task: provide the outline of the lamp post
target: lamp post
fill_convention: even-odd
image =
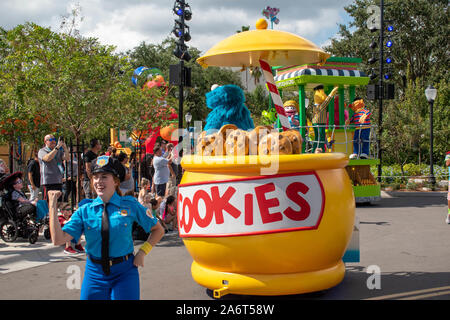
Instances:
[[[187,137],[189,140],[189,146],[191,146],[191,140],[190,127],[190,123],[192,119],[192,114],[191,116],[190,112],[188,112],[185,114],[185,118],[187,125]]]
[[[192,119],[192,114],[191,116],[190,112],[187,112],[185,115],[185,119],[187,123],[187,128],[189,132],[189,126],[191,125],[189,125]]]
[[[436,182],[435,180],[433,166],[433,107],[434,103],[437,93],[437,91],[433,86],[429,85],[425,90],[425,95],[430,107],[430,182],[434,188]]]
[[[191,116],[190,112],[188,112],[185,114],[185,118],[187,125],[187,136],[190,137],[190,123],[192,119],[192,114]]]

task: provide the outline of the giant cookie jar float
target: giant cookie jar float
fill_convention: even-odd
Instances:
[[[226,155],[202,153],[183,157],[182,164],[185,171],[178,190],[178,216],[179,232],[187,249],[194,260],[191,267],[192,276],[197,283],[212,290],[216,299],[228,293],[252,295],[277,295],[296,294],[324,290],[339,284],[344,277],[345,267],[342,258],[351,238],[355,214],[355,205],[352,186],[345,169],[349,159],[344,153],[295,154],[290,146],[291,153],[261,152],[242,155]],[[306,63],[321,63],[329,56],[307,40],[287,32],[263,29],[258,29],[236,34],[220,42],[197,61],[202,65],[231,66],[258,66],[264,62],[279,66]],[[280,134],[280,142],[285,138]]]

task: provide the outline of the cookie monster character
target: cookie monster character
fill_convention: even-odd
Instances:
[[[206,105],[212,110],[207,117],[204,129],[208,134],[218,130],[223,126],[227,124],[235,124],[239,129],[246,130],[254,129],[254,124],[250,114],[250,112],[244,103],[245,99],[244,93],[242,89],[235,85],[225,85],[216,87],[211,91],[206,94]]]

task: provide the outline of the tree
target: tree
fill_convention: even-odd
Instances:
[[[258,67],[249,67],[249,70],[250,74],[253,78],[255,86],[257,86],[262,76],[262,72],[260,68]],[[240,33],[242,32],[249,31],[250,30],[250,26],[241,26],[241,30],[237,30],[236,33]],[[248,82],[247,84],[246,83],[248,89]],[[247,72],[247,70],[243,70],[246,72]],[[246,76],[247,78],[247,75]]]
[[[114,47],[101,45],[97,39],[58,33],[32,23],[27,23],[3,33],[1,40],[2,58],[0,70],[1,97],[4,107],[0,117],[0,130],[8,130],[8,118],[21,125],[24,120],[26,124],[23,130],[16,130],[22,127],[15,125],[12,138],[24,134],[24,138],[42,140],[45,134],[56,131],[58,136],[74,137],[77,146],[83,137],[89,137],[93,132],[108,135],[109,128],[120,127],[131,128],[135,122],[158,124],[165,122],[156,103],[157,97],[131,85],[132,67],[123,55],[113,54]],[[28,128],[36,126],[35,120],[37,115],[41,115],[41,121],[33,135],[26,135]],[[146,104],[154,107],[146,110]],[[48,124],[54,127],[49,129]]]
[[[247,26],[241,26],[241,30],[237,30],[236,33],[240,33],[242,32],[249,31],[250,27],[249,25]]]
[[[424,85],[427,80],[437,84],[441,79],[448,79],[448,68],[442,68],[449,65],[449,59],[448,55],[449,47],[447,39],[449,20],[448,11],[448,1],[440,0],[418,0],[414,1],[392,0],[385,7],[385,19],[392,22],[394,29],[392,36],[395,45],[391,48],[393,60],[392,67],[395,72],[394,79],[403,92],[407,83],[415,85],[417,77],[421,79],[420,85]],[[366,10],[369,5],[374,5],[372,0],[355,0],[354,3],[344,8],[353,19],[348,25],[339,25],[338,37],[331,40],[331,45],[324,49],[334,55],[362,58],[363,62],[368,62],[373,52],[368,46],[374,36],[377,40],[378,33],[371,33],[365,24],[369,16]],[[363,63],[364,70],[368,73],[371,67],[367,63]],[[385,36],[389,35],[385,31]]]
[[[246,100],[246,104],[254,119],[255,126],[264,124],[261,118],[262,111],[267,110],[270,105],[270,98],[265,87],[261,86],[262,85],[257,85],[254,91],[245,93]]]
[[[7,87],[3,90],[9,93],[9,99],[14,106],[35,114],[44,112],[51,122],[55,123],[60,134],[72,134],[77,140],[91,128],[105,127],[105,128],[125,122],[129,125],[132,120],[128,115],[142,112],[144,104],[149,102],[149,96],[144,92],[131,86],[132,67],[123,56],[112,54],[114,47],[100,45],[96,39],[90,38],[75,37],[65,34],[56,33],[32,23],[18,26],[7,33],[6,41],[10,47],[10,53],[6,58],[3,67],[2,80]],[[159,122],[154,111],[147,122]]]

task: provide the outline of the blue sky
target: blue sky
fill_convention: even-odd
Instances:
[[[102,43],[116,46],[118,51],[125,51],[133,48],[143,41],[150,43],[159,43],[171,34],[175,17],[172,12],[174,0],[83,0],[75,1],[59,0],[1,0],[0,5],[0,25],[7,29],[27,21],[31,21],[43,26],[49,26],[55,31],[60,30],[61,16],[67,14],[75,4],[79,4],[81,8],[81,15],[83,19],[79,24],[79,30],[83,36],[90,36],[98,38]],[[250,25],[253,30],[255,23],[262,16],[262,10],[268,6],[280,8],[278,16],[280,23],[273,28],[283,30],[302,36],[320,46],[328,44],[330,38],[336,35],[339,23],[344,24],[348,22],[349,18],[343,7],[355,1],[352,0],[274,0],[270,1],[248,0],[186,0],[190,5],[193,14],[192,20],[186,23],[190,26],[192,40],[186,45],[198,47],[203,53],[216,43],[233,34],[244,25]]]

